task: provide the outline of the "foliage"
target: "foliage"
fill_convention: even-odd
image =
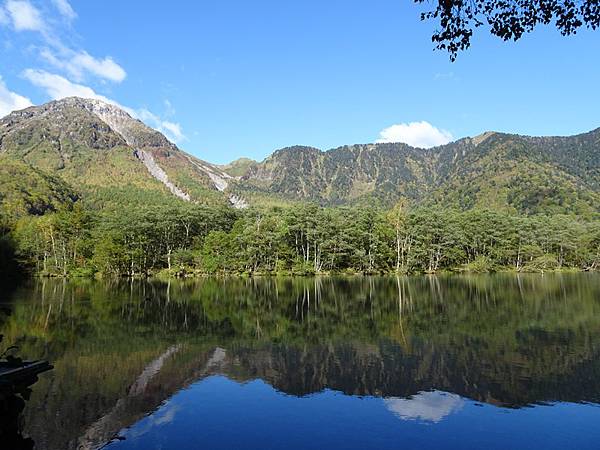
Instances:
[[[429,207],[410,208],[401,203],[390,209],[371,207],[321,207],[314,204],[300,204],[284,207],[255,208],[239,211],[226,207],[212,207],[187,203],[172,198],[163,202],[118,209],[110,207],[99,209],[81,202],[38,216],[24,216],[6,226],[3,239],[5,260],[13,253],[24,268],[45,276],[89,276],[93,275],[143,277],[155,274],[182,276],[202,274],[295,274],[306,275],[324,273],[434,273],[445,271],[489,272],[499,270],[532,271],[536,272],[561,269],[597,270],[600,262],[600,224],[594,220],[586,220],[568,215],[511,215],[487,209],[460,210]]]
[[[455,60],[458,52],[467,49],[470,45],[474,29],[487,23],[492,34],[504,40],[518,40],[526,33],[533,31],[537,25],[547,25],[553,22],[562,35],[573,35],[584,25],[594,30],[600,27],[600,6],[596,0],[565,1],[561,0],[438,0],[433,2],[435,7],[421,15],[421,20],[434,20],[439,22],[440,29],[433,34],[432,39],[438,49],[448,50],[451,60]],[[425,3],[427,0],[415,0],[416,3]]]
[[[47,211],[55,211],[65,204],[72,203],[79,197],[72,188],[58,177],[50,175],[23,162],[4,155],[0,155],[0,194],[0,208],[6,220],[13,220],[26,214],[42,214]]]
[[[493,272],[494,268],[492,260],[487,256],[477,256],[472,262],[464,264],[462,268],[463,272],[476,273],[486,273]]]

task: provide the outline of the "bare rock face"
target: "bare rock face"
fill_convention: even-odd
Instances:
[[[208,175],[214,186],[218,191],[225,192],[231,182],[234,178],[219,167],[196,159],[188,155],[189,162],[200,171]],[[234,208],[241,209],[247,208],[249,206],[246,200],[239,196],[234,194],[229,194],[228,197],[230,203]]]
[[[166,186],[173,194],[182,199],[186,201],[190,201],[190,196],[186,193],[173,184],[169,179],[167,175],[161,167],[157,165],[153,157],[150,153],[143,150],[136,150],[135,154],[144,164],[148,170],[151,175]]]
[[[135,148],[143,148],[148,147],[161,148],[169,150],[176,150],[178,148],[159,132],[147,126],[139,120],[134,118],[126,111],[114,105],[94,99],[84,100],[80,99],[73,100],[80,103],[82,107],[88,109],[111,127],[115,131],[121,135],[129,145]]]

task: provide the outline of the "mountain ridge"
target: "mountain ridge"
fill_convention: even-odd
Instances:
[[[496,190],[502,191],[526,176],[540,177],[544,183],[554,182],[570,196],[579,189],[587,199],[576,206],[568,206],[572,210],[597,211],[599,205],[597,196],[600,185],[600,129],[568,137],[531,137],[498,132],[487,132],[473,138],[468,137],[440,146],[427,149],[412,147],[402,143],[379,143],[346,145],[323,151],[314,147],[298,146],[279,149],[242,175],[237,187],[248,195],[274,195],[286,199],[308,200],[331,205],[376,200],[388,205],[403,198],[416,202],[440,203],[448,199],[443,193],[460,185],[461,189],[470,188],[478,192],[494,190],[490,182],[499,183]],[[491,198],[480,198],[472,193],[454,201],[456,207],[467,208],[477,203],[484,204]],[[517,205],[507,199],[500,208],[516,212],[529,212],[529,205]],[[554,198],[555,203],[564,203],[564,199]],[[534,204],[533,211],[540,212]]]
[[[600,128],[571,136],[530,136],[490,131],[431,148],[420,148],[401,143],[375,143],[344,145],[326,150],[308,146],[291,146],[278,149],[260,162],[243,157],[225,165],[211,164],[181,150],[158,131],[149,127],[118,106],[97,100],[70,97],[10,113],[0,120],[0,154],[18,160],[63,179],[70,185],[89,191],[124,189],[139,189],[159,195],[173,195],[185,201],[208,204],[227,204],[240,208],[252,205],[306,201],[323,205],[370,204],[391,205],[401,200],[417,204],[453,206],[462,209],[489,207],[513,213],[568,213],[590,215],[600,212]]]

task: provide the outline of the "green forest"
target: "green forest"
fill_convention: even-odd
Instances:
[[[492,132],[425,150],[397,142],[342,146],[328,151],[298,146],[278,150],[261,162],[242,160],[220,167],[186,154],[157,132],[113,105],[102,107],[124,121],[118,127],[105,116],[94,113],[97,103],[85,99],[69,98],[31,108],[27,114],[10,114],[0,122],[0,276],[16,273],[64,277],[144,277],[155,276],[364,274],[395,273],[594,271],[600,262],[600,129],[568,137],[531,137]]]
[[[19,271],[45,276],[187,276],[211,274],[223,275],[318,274],[436,273],[448,271],[481,273],[499,271],[537,272],[563,270],[596,270],[600,262],[600,222],[567,215],[544,215],[520,216],[480,209],[464,211],[434,207],[409,207],[401,202],[392,208],[362,207],[323,207],[312,204],[256,208],[236,210],[226,207],[196,205],[175,200],[158,203],[139,202],[137,206],[99,208],[78,200],[39,215],[7,213],[8,209],[3,207],[0,266],[5,274],[11,266]]]

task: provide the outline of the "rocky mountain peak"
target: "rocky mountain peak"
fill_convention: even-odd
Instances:
[[[471,138],[471,142],[476,146],[480,145],[482,143],[489,138],[495,134],[497,133],[493,131],[487,131]]]
[[[117,105],[96,99],[86,99],[75,97],[71,97],[60,100],[72,106],[84,108],[92,113],[109,125],[113,130],[121,135],[129,145],[135,148],[142,147],[162,147],[168,149],[176,149],[175,145],[159,132],[149,127],[139,120],[133,117],[133,111],[129,111]]]

